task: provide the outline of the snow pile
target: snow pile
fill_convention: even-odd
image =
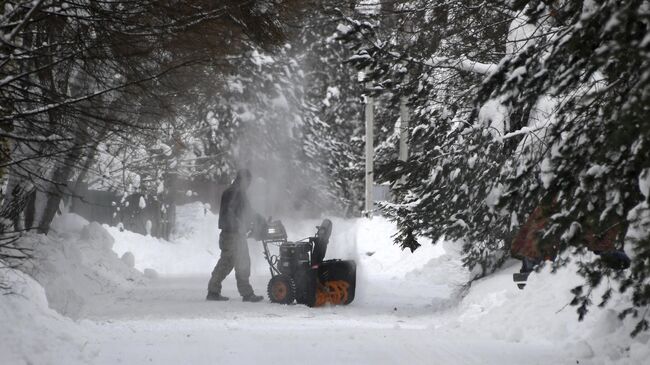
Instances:
[[[0,263],[0,322],[2,326],[0,333],[0,362],[10,364],[88,363],[96,355],[85,348],[91,336],[85,327],[66,317],[77,318],[83,317],[89,300],[95,300],[101,296],[120,297],[140,284],[146,282],[141,273],[130,267],[112,251],[114,239],[100,224],[89,222],[75,214],[63,214],[55,217],[49,235],[27,233],[19,240],[18,245],[32,250],[33,259],[22,262]],[[9,267],[16,266],[18,270]]]
[[[64,214],[56,217],[48,235],[36,234],[27,234],[19,240],[21,246],[33,250],[33,259],[25,262],[21,262],[19,268],[37,281],[44,287],[50,307],[62,314],[74,318],[83,316],[84,306],[88,297],[101,294],[123,292],[144,281],[142,274],[130,267],[113,252],[114,238],[97,222],[89,223],[84,219],[74,214]]]
[[[120,256],[132,254],[134,258],[134,267],[141,272],[146,271],[154,276],[161,275],[185,276],[209,273],[217,262],[220,252],[218,244],[219,233],[217,216],[213,214],[200,202],[177,207],[177,223],[173,233],[172,242],[150,236],[146,236],[106,225],[103,227],[116,239],[112,249]],[[251,244],[251,253],[255,252]]]
[[[582,323],[577,320],[576,307],[569,305],[573,297],[569,290],[583,283],[583,279],[576,274],[577,265],[573,263],[555,273],[551,272],[550,265],[546,265],[541,272],[531,274],[524,290],[518,290],[512,280],[512,273],[519,269],[519,262],[475,283],[458,306],[445,315],[447,321],[446,326],[473,333],[480,337],[491,338],[517,343],[550,343],[562,353],[566,353],[568,357],[582,363],[586,361],[590,364],[640,364],[650,357],[650,333],[644,333],[631,340],[629,335],[636,323],[635,319],[629,318],[624,321],[619,320],[617,314],[631,302],[628,297],[615,296],[605,308],[597,308],[603,289],[592,294],[594,304],[589,308],[589,312]]]
[[[0,333],[0,361],[4,364],[48,364],[56,362],[61,364],[78,363],[88,363],[89,354],[84,350],[84,342],[85,332],[71,320],[62,316],[49,308],[43,287],[30,277],[22,272],[6,267],[5,263],[0,261],[0,306],[0,322],[2,326]]]

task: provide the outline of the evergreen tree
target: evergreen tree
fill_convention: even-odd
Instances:
[[[578,264],[587,284],[573,291],[580,318],[587,312],[592,290],[607,278],[618,280],[621,291],[632,290],[632,306],[622,314],[641,315],[635,334],[649,327],[642,310],[650,301],[647,189],[648,167],[649,73],[641,71],[648,69],[649,3],[647,1],[544,1],[488,2],[477,8],[467,2],[405,1],[396,6],[404,11],[403,18],[422,16],[412,34],[413,43],[390,42],[391,36],[400,32],[382,29],[375,23],[349,19],[349,28],[342,35],[356,52],[355,63],[360,69],[372,66],[377,86],[400,79],[393,72],[405,66],[411,75],[413,125],[410,138],[412,154],[406,164],[395,160],[378,169],[383,177],[397,186],[398,202],[386,206],[386,211],[401,227],[396,241],[407,247],[417,247],[413,235],[463,240],[466,264],[475,270],[475,278],[496,270],[508,256],[513,237],[537,207],[545,207],[544,218],[549,220],[540,233],[539,250],[557,256],[554,265],[560,266],[578,252],[594,248],[594,242],[610,239],[620,249],[625,245],[634,254],[630,271],[615,270],[604,256]],[[610,289],[602,299],[603,306],[612,295]],[[409,47],[419,41],[431,47]]]
[[[299,40],[296,52],[304,70],[304,83],[306,90],[304,97],[302,111],[305,118],[300,133],[302,157],[308,168],[318,202],[322,210],[330,210],[350,215],[357,215],[362,210],[363,178],[363,159],[364,143],[361,137],[364,133],[363,100],[363,84],[359,82],[355,70],[341,62],[352,54],[335,36],[340,17],[334,10],[339,3],[332,4],[322,4],[321,11],[306,15],[307,26],[295,37]]]

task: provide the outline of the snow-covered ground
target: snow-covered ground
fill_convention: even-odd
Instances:
[[[86,222],[73,215],[58,216],[54,231],[47,236],[27,236],[24,243],[34,248],[38,258],[34,265],[23,268],[32,276],[13,269],[0,269],[0,283],[11,284],[13,294],[0,296],[0,364],[144,364],[223,364],[227,363],[304,364],[390,364],[401,363],[424,364],[644,364],[650,354],[648,333],[629,339],[633,321],[619,322],[613,309],[593,308],[584,322],[577,322],[574,308],[567,305],[572,297],[568,290],[581,281],[568,269],[552,275],[548,270],[532,275],[525,290],[519,291],[510,279],[519,266],[514,262],[463,292],[462,284],[468,279],[454,242],[425,243],[414,255],[391,244],[394,225],[379,217],[369,220],[335,220],[327,258],[354,258],[358,264],[357,299],[349,306],[317,308],[275,305],[268,302],[243,304],[238,296],[233,276],[225,280],[223,293],[232,299],[228,302],[205,302],[208,277],[219,255],[216,217],[196,203],[178,209],[178,225],[171,243]],[[249,241],[253,268],[252,285],[261,294],[265,294],[269,273],[258,242]],[[291,240],[308,237],[319,222],[310,220],[284,222]],[[620,298],[615,298],[612,308],[621,308]]]

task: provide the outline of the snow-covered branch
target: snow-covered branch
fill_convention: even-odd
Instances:
[[[497,65],[492,63],[485,63],[474,61],[464,57],[459,58],[441,57],[431,57],[430,59],[423,62],[426,66],[434,67],[451,68],[464,71],[486,75],[489,75],[497,69]]]
[[[28,11],[23,19],[15,26],[11,32],[3,37],[4,42],[10,42],[18,33],[30,20],[34,14],[41,6],[44,0],[39,0],[35,3],[33,3],[32,8]]]

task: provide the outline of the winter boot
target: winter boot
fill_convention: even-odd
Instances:
[[[513,273],[513,280],[517,285],[519,289],[523,290],[526,285],[526,282],[530,274],[535,270],[535,266],[540,264],[541,260],[524,257],[522,260],[522,266],[519,273]]]
[[[244,301],[242,302],[260,302],[262,299],[263,301],[263,296],[259,296],[254,294],[249,294],[251,295],[244,296],[242,300]]]
[[[217,293],[209,292],[207,295],[206,300],[211,301],[227,301],[230,299],[227,297],[223,296],[219,293]]]

